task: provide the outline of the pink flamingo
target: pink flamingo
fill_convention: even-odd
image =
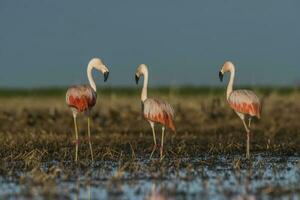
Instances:
[[[227,99],[230,106],[237,114],[241,119],[244,125],[245,129],[247,133],[247,137],[246,158],[249,159],[250,157],[250,133],[251,119],[256,116],[259,120],[261,116],[261,104],[259,99],[253,91],[249,90],[233,90],[233,85],[235,74],[235,67],[233,63],[229,61],[228,61],[223,64],[223,65],[219,73],[220,82],[221,80],[222,82],[224,73],[229,72],[230,72],[230,78],[229,83],[227,89]],[[247,125],[245,121],[247,117],[249,121],[247,127]]]
[[[78,136],[78,132],[76,120],[77,114],[80,113],[84,112],[87,114],[88,120],[88,137],[91,156],[93,162],[93,153],[92,146],[90,138],[90,111],[96,103],[97,96],[96,89],[96,85],[92,75],[92,71],[94,68],[104,74],[104,81],[106,81],[109,75],[109,71],[108,69],[99,58],[92,58],[88,64],[87,69],[87,74],[89,82],[90,85],[76,85],[71,87],[67,90],[66,97],[66,102],[69,107],[70,107],[73,114],[74,124],[75,129],[76,147],[75,160],[77,163],[78,157],[78,147],[79,143]]]
[[[158,123],[162,125],[161,147],[160,148],[160,158],[162,161],[163,157],[163,151],[164,135],[165,127],[169,128],[170,129],[174,132],[176,131],[175,126],[173,121],[174,115],[174,110],[170,104],[162,100],[155,99],[147,97],[148,75],[148,67],[144,64],[140,64],[137,68],[135,76],[136,84],[138,84],[139,78],[144,75],[144,81],[141,95],[142,107],[142,112],[145,119],[149,122],[152,129],[154,144],[153,150],[150,157],[151,158],[156,148],[156,136],[154,128],[155,123]]]

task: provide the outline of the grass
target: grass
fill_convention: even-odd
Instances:
[[[147,179],[168,179],[172,173],[181,179],[188,180],[194,177],[209,178],[201,169],[220,165],[220,156],[228,159],[227,165],[235,171],[246,169],[250,166],[258,170],[260,166],[268,166],[267,160],[259,164],[244,159],[246,136],[241,121],[229,107],[224,96],[224,89],[190,88],[187,92],[184,88],[172,89],[163,88],[150,90],[151,96],[158,96],[169,101],[174,106],[176,113],[175,123],[177,127],[177,134],[172,134],[167,130],[165,144],[165,159],[159,163],[159,151],[155,152],[155,159],[149,160],[153,143],[151,130],[149,125],[141,116],[139,95],[135,89],[118,89],[114,90],[110,89],[100,91],[97,104],[92,113],[92,139],[95,162],[92,166],[87,139],[87,121],[85,116],[81,115],[78,120],[81,142],[79,149],[79,165],[73,162],[75,152],[73,122],[71,113],[65,104],[64,91],[60,89],[45,91],[41,90],[29,91],[7,91],[1,90],[0,94],[0,147],[0,176],[9,177],[26,186],[44,185],[45,196],[51,187],[56,187],[56,181],[74,180],[83,175],[88,179],[106,181],[113,185],[121,181]],[[300,108],[300,91],[296,89],[277,89],[257,88],[256,90],[262,99],[264,107],[261,121],[254,121],[252,129],[251,152],[255,154],[262,154],[284,158],[300,154],[300,126],[299,122]],[[273,195],[276,188],[262,188],[262,191],[268,192]],[[157,140],[160,140],[160,127],[156,127]],[[187,173],[181,177],[180,172],[183,168]],[[286,188],[281,189],[286,193]]]
[[[53,160],[72,160],[73,145],[72,140],[74,134],[71,114],[64,101],[64,97],[51,96],[47,98],[22,96],[12,98],[5,96],[0,99],[1,104],[6,106],[1,108],[0,118],[1,122],[0,129],[1,142],[3,147],[0,151],[2,157],[20,158],[20,152],[30,152],[34,149],[44,152],[42,161]],[[242,124],[237,116],[229,108],[224,97],[210,94],[204,97],[200,95],[189,96],[173,94],[160,95],[173,104],[176,111],[176,123],[178,134],[167,133],[167,156],[189,156],[192,152],[199,153],[219,153],[234,152],[243,153],[245,136]],[[98,103],[92,113],[93,121],[92,134],[96,159],[106,159],[105,155],[114,155],[104,151],[115,147],[117,152],[134,152],[139,156],[143,155],[144,151],[152,146],[152,136],[149,125],[141,118],[139,96],[127,95],[108,95],[104,93],[99,96]],[[296,92],[286,95],[282,95],[275,92],[262,96],[264,108],[262,120],[254,122],[253,129],[252,151],[267,151],[271,150],[277,152],[299,152],[298,140],[299,126],[297,122],[300,105],[299,101],[300,93]],[[80,132],[84,142],[86,138],[86,119],[83,114],[79,119]],[[87,150],[84,146],[81,152],[84,156]],[[160,138],[160,129],[157,129],[157,138]]]
[[[165,95],[188,96],[196,96],[200,95],[204,96],[209,95],[214,95],[219,96],[225,93],[224,87],[211,87],[205,86],[201,87],[191,86],[182,86],[180,87],[157,87],[149,89],[149,93],[156,95]],[[64,96],[66,91],[67,86],[64,88],[55,87],[51,88],[42,88],[28,89],[0,88],[0,97],[11,97],[13,98],[17,96],[26,97],[51,97]],[[289,95],[295,93],[300,92],[300,87],[297,86],[293,87],[276,87],[268,86],[258,87],[244,86],[240,88],[250,89],[254,90],[262,95],[269,95],[272,93],[277,93],[281,95]],[[109,96],[109,95],[128,96],[135,96],[140,94],[140,89],[137,85],[137,87],[104,87],[100,89],[99,94]]]

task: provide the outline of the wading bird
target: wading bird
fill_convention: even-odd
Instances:
[[[109,71],[108,69],[99,58],[92,58],[88,64],[87,69],[87,75],[89,82],[90,85],[76,85],[71,87],[67,90],[66,97],[66,102],[69,107],[70,107],[73,114],[74,123],[75,131],[75,140],[76,146],[75,159],[76,163],[78,159],[78,147],[79,143],[78,136],[78,131],[76,119],[78,113],[82,113],[83,112],[87,114],[88,122],[88,136],[90,151],[92,160],[93,162],[93,153],[92,146],[90,138],[90,111],[92,108],[96,103],[97,96],[96,89],[96,85],[92,75],[92,71],[95,67],[95,69],[100,71],[104,76],[104,81],[106,81],[109,75]]]
[[[259,99],[253,91],[249,90],[233,90],[233,85],[235,74],[235,67],[232,62],[228,61],[223,64],[223,65],[219,73],[220,82],[221,80],[222,82],[224,73],[229,72],[230,72],[230,79],[227,88],[227,100],[230,106],[237,114],[241,119],[247,133],[247,137],[246,158],[249,159],[250,157],[250,132],[251,120],[253,117],[257,117],[259,119],[261,116],[261,104]],[[245,121],[248,117],[248,127]]]
[[[144,81],[142,90],[141,94],[142,108],[142,113],[145,119],[149,122],[152,129],[153,137],[154,141],[154,145],[150,158],[151,158],[156,148],[156,136],[154,127],[155,123],[158,123],[162,125],[161,145],[160,150],[160,159],[163,159],[163,151],[164,135],[165,127],[169,128],[170,129],[174,132],[176,131],[175,126],[173,121],[174,115],[174,110],[170,104],[162,100],[150,98],[147,97],[148,75],[148,67],[144,64],[142,64],[137,67],[135,76],[136,84],[138,84],[139,78],[144,75]]]

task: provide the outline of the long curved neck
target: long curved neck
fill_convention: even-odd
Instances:
[[[230,78],[227,88],[227,99],[228,99],[233,90],[233,86],[235,75],[235,69],[233,66],[230,70]]]
[[[141,101],[144,102],[147,98],[147,94],[148,80],[148,70],[145,70],[144,75],[144,80],[141,96]]]
[[[92,87],[95,92],[96,92],[96,85],[92,75],[92,71],[94,67],[93,66],[89,64],[87,68],[87,74],[90,86]]]

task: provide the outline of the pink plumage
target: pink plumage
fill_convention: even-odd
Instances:
[[[173,121],[174,115],[174,110],[170,104],[162,100],[147,98],[143,103],[142,111],[145,118],[150,121],[159,123],[165,126],[175,132],[176,132],[176,129]]]
[[[66,102],[69,107],[75,108],[77,112],[82,112],[90,110],[96,103],[97,95],[96,93],[91,86],[87,85],[75,85],[77,86],[73,86],[68,89],[66,95]]]
[[[228,102],[231,108],[235,110],[237,112],[250,115],[252,117],[256,116],[258,118],[262,117],[261,116],[261,104],[259,99],[254,92],[253,92],[249,90],[234,90],[230,95],[228,99]]]

